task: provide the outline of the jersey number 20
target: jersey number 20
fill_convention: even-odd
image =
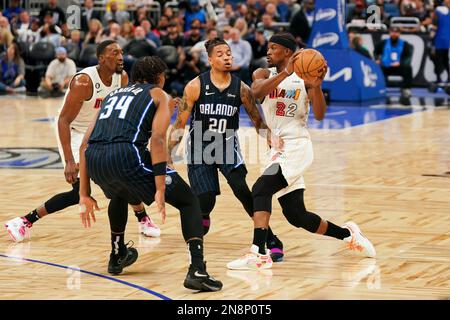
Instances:
[[[209,129],[210,131],[217,132],[221,134],[225,133],[227,125],[227,119],[222,119],[210,118],[210,122]]]
[[[117,116],[121,119],[124,119],[129,108],[130,104],[134,98],[134,96],[124,96],[120,97],[120,101],[117,96],[112,96],[114,97],[109,98],[106,105],[105,106],[105,111],[100,114],[99,119],[106,119],[110,117],[112,113],[113,110],[117,110],[120,111],[119,116]]]

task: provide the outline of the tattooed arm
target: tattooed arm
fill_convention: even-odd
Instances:
[[[248,86],[243,82],[241,82],[240,96],[243,104],[247,113],[253,124],[258,134],[266,138],[269,145],[278,149],[281,149],[283,145],[282,139],[274,135],[263,120],[260,113],[256,103],[255,99],[249,86]]]
[[[180,143],[183,137],[184,133],[184,129],[186,125],[190,115],[193,107],[195,103],[198,99],[200,94],[200,81],[198,77],[189,82],[185,87],[183,96],[182,101],[178,108],[177,117],[171,129],[169,136],[167,145],[168,151],[168,164],[173,165],[172,155],[176,148]]]
[[[249,117],[251,120],[258,134],[260,134],[260,129],[269,129],[265,123],[262,119],[261,115],[256,104],[256,102],[248,85],[243,82],[241,82],[240,94],[241,100]]]

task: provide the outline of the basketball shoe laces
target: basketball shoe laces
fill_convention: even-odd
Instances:
[[[151,217],[147,216],[146,216],[141,223],[143,223],[146,227],[157,228],[157,227],[152,220]]]

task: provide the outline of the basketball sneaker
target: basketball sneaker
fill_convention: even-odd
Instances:
[[[188,289],[201,291],[204,292],[218,291],[222,289],[223,285],[221,281],[215,279],[207,273],[206,268],[206,263],[202,263],[204,264],[200,267],[196,267],[191,264],[190,266],[184,282],[184,287]]]
[[[343,239],[347,244],[348,248],[357,252],[366,257],[373,258],[377,255],[374,247],[370,241],[363,235],[360,229],[356,223],[350,221],[344,224],[341,228],[347,228],[350,232],[351,235],[348,237]]]
[[[230,262],[227,264],[227,268],[233,270],[251,270],[270,269],[273,263],[270,254],[270,250],[267,250],[265,255],[259,253],[258,246],[253,244],[251,247],[250,252],[246,254],[240,258]]]
[[[5,227],[12,240],[15,242],[20,242],[24,240],[25,238],[30,239],[31,235],[31,231],[32,223],[29,222],[26,218],[22,217],[18,217],[6,222]]]
[[[137,260],[138,256],[138,251],[134,248],[130,246],[131,247],[127,247],[127,251],[125,255],[123,256],[118,255],[120,254],[114,254],[113,251],[110,255],[110,258],[108,266],[108,273],[112,274],[113,275],[118,275],[122,272],[124,268],[129,266],[131,265]]]
[[[154,238],[160,237],[161,233],[160,229],[153,221],[150,216],[145,216],[139,223],[139,229],[140,233],[148,237],[156,237]]]
[[[273,239],[267,241],[267,247],[270,251],[270,255],[273,262],[279,262],[283,261],[284,254],[283,249],[283,243],[274,235]]]

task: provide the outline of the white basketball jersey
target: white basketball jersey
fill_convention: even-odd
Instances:
[[[276,89],[264,98],[262,105],[266,123],[271,130],[285,140],[288,139],[309,138],[309,134],[307,130],[307,124],[310,107],[307,92],[303,80],[294,73],[281,82]],[[270,68],[270,77],[277,75],[276,68]]]
[[[75,75],[82,74],[87,74],[90,78],[93,84],[93,92],[92,97],[88,100],[84,101],[80,110],[78,114],[71,124],[71,128],[77,131],[84,133],[86,132],[89,125],[91,123],[100,107],[102,100],[110,93],[114,90],[121,87],[121,74],[114,73],[112,77],[112,81],[109,87],[104,84],[101,79],[99,75],[97,70],[97,66],[94,66],[83,69]],[[70,90],[70,86],[66,92],[63,103],[63,107]],[[59,112],[61,112],[62,106]]]
[[[267,126],[276,134],[282,138],[284,142],[284,152],[271,149],[266,169],[275,163],[281,165],[282,173],[289,185],[277,193],[276,196],[280,197],[294,190],[305,188],[303,176],[304,172],[309,168],[313,160],[313,152],[312,145],[307,128],[308,117],[310,109],[308,96],[303,80],[294,73],[282,81],[275,90],[265,97],[262,104],[262,108]],[[276,68],[269,68],[271,78],[277,74]]]

